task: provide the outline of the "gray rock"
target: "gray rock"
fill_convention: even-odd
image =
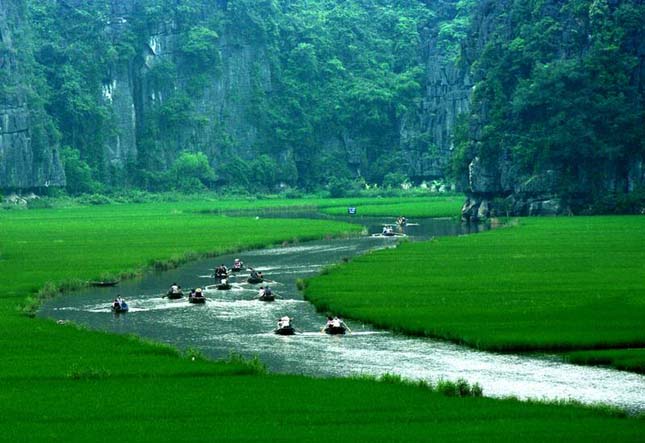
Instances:
[[[27,42],[12,39],[13,32],[28,33],[27,25],[20,13],[22,5],[15,0],[0,1],[0,47],[4,48],[0,57],[0,75],[8,80],[8,89],[3,91],[0,100],[0,189],[25,189],[53,186],[62,186],[66,183],[63,168],[58,155],[57,141],[51,129],[51,120],[39,105],[29,104],[25,93],[31,86],[27,81],[33,73],[27,71],[29,64],[22,61],[31,48],[24,46]]]
[[[479,157],[475,157],[469,165],[469,185],[471,193],[480,194],[488,194],[500,192],[501,190],[499,185],[498,172],[492,165],[485,165]]]

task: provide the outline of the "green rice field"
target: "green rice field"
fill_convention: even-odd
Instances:
[[[449,397],[423,387],[356,379],[319,379],[265,374],[256,364],[233,359],[222,362],[208,361],[191,352],[185,352],[129,336],[112,335],[25,315],[20,308],[29,297],[48,284],[51,291],[63,282],[70,286],[105,275],[136,274],[152,266],[163,267],[199,255],[357,232],[355,226],[327,221],[238,218],[198,214],[193,211],[212,209],[218,202],[115,205],[61,209],[0,212],[0,440],[10,442],[154,441],[159,442],[196,441],[328,441],[331,437],[352,442],[395,441],[580,441],[642,441],[645,419],[630,417],[614,411],[570,405],[544,404],[482,398]]]
[[[320,308],[407,333],[449,339],[483,349],[499,351],[566,350],[617,348],[643,348],[645,342],[645,217],[568,217],[564,218],[529,218],[519,220],[518,225],[465,237],[437,239],[426,243],[404,243],[394,250],[378,251],[334,268],[326,274],[308,281],[305,296]],[[642,352],[634,354],[642,366]]]
[[[393,202],[388,200],[381,202],[377,200],[369,202],[347,202],[348,205],[320,206],[322,213],[333,215],[346,215],[348,206],[354,206],[357,210],[357,215],[364,216],[390,216],[394,217],[399,216],[405,216],[408,218],[431,217],[458,217],[464,200],[463,196],[454,196],[452,197],[436,197],[429,199],[424,199],[410,200],[402,202]]]

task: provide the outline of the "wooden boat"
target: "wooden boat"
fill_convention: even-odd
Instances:
[[[117,280],[115,281],[93,281],[89,282],[90,286],[99,287],[110,287],[115,286],[120,282]]]
[[[230,271],[234,273],[240,272],[244,269],[243,268],[242,266],[238,267],[233,266],[230,270]]]
[[[220,281],[220,283],[216,285],[217,290],[229,290],[233,287],[232,286],[230,283],[226,282],[227,283],[221,283]]]
[[[204,304],[206,301],[206,297],[202,296],[204,295],[199,296],[195,296],[189,295],[188,299],[189,303],[198,304]]]
[[[258,284],[263,282],[264,280],[263,278],[257,277],[249,277],[246,281],[250,284]]]
[[[258,298],[258,300],[266,302],[270,302],[275,301],[275,295],[271,294],[264,294]]]
[[[166,295],[167,298],[170,299],[179,299],[183,297],[183,292],[181,291],[175,292],[169,291]]]
[[[274,330],[274,333],[278,335],[295,335],[295,329],[290,324],[289,326],[278,328]]]
[[[323,329],[325,333],[331,335],[342,335],[346,333],[347,329],[346,327],[342,326],[327,326]]]
[[[114,313],[124,313],[128,312],[129,308],[126,302],[122,302],[121,304],[115,303],[113,303],[111,308]]]

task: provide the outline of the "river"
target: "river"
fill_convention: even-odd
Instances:
[[[169,271],[151,273],[141,278],[125,281],[113,288],[90,288],[50,300],[39,310],[39,315],[59,320],[68,320],[96,329],[120,333],[132,333],[186,349],[193,348],[213,358],[222,358],[234,353],[249,357],[258,356],[270,371],[318,376],[379,375],[392,372],[405,378],[431,381],[464,379],[481,385],[486,396],[499,397],[513,396],[523,399],[571,399],[585,403],[604,403],[636,412],[645,411],[645,376],[604,368],[578,366],[564,363],[554,355],[505,355],[479,351],[439,340],[408,337],[376,329],[368,324],[347,320],[353,333],[343,336],[330,336],[320,333],[326,317],[303,298],[296,288],[296,279],[315,276],[323,267],[376,248],[395,247],[397,239],[372,237],[387,220],[371,219],[353,219],[366,225],[367,236],[311,242],[252,251],[192,262]],[[245,264],[263,272],[279,298],[272,304],[256,300],[258,286],[246,283],[247,271],[231,279],[234,287],[226,292],[207,287],[215,282],[210,276],[216,264],[224,263],[229,266],[238,255]],[[405,229],[411,240],[422,240],[435,236],[468,234],[485,228],[465,225],[448,219],[427,219]],[[204,305],[192,305],[186,299],[168,300],[161,297],[173,281],[179,283],[183,288],[204,287],[208,302]],[[273,334],[277,319],[285,314],[292,317],[299,333],[294,336],[280,336]],[[111,314],[110,302],[118,293],[129,302],[130,310],[127,314]]]

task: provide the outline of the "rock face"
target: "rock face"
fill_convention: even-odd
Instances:
[[[446,170],[452,157],[453,145],[453,132],[459,116],[470,109],[472,86],[467,66],[458,63],[440,42],[439,36],[441,24],[454,19],[456,13],[455,6],[457,2],[445,1],[436,3],[436,25],[426,32],[423,51],[425,67],[424,91],[419,108],[403,117],[400,126],[400,142],[402,153],[409,166],[408,176],[418,181],[425,179],[442,179],[446,177]]]
[[[271,70],[263,48],[230,40],[227,35],[222,35],[218,40],[219,67],[203,75],[204,82],[198,94],[190,96],[191,114],[199,119],[198,123],[186,122],[174,127],[171,136],[167,127],[154,128],[150,121],[150,116],[158,112],[172,100],[176,90],[189,90],[188,80],[194,69],[190,62],[182,58],[179,48],[180,33],[177,24],[170,20],[154,23],[145,39],[147,42],[132,59],[109,67],[108,74],[103,85],[103,101],[111,110],[115,127],[114,136],[106,142],[104,159],[109,164],[120,168],[128,161],[136,161],[139,157],[150,155],[141,151],[142,141],[147,137],[156,146],[154,150],[158,167],[165,168],[171,164],[180,150],[191,148],[205,152],[215,165],[224,152],[213,140],[221,140],[224,133],[236,147],[236,154],[249,158],[253,156],[258,133],[257,126],[248,111],[254,90],[258,87],[265,91],[271,90]],[[113,41],[118,41],[126,32],[132,32],[129,20],[137,3],[130,0],[111,0],[112,16],[106,32]],[[158,72],[164,69],[172,72],[159,82]],[[226,9],[226,2],[219,1],[219,8]]]
[[[0,189],[28,189],[52,186],[64,186],[65,176],[58,154],[56,141],[51,128],[51,121],[36,100],[30,99],[31,90],[28,80],[32,74],[29,69],[28,62],[29,55],[22,50],[23,40],[28,32],[22,16],[24,5],[21,0],[1,0],[0,5]]]
[[[517,139],[530,138],[515,127],[509,130],[509,137],[492,137],[494,144],[484,138],[484,129],[491,123],[496,92],[492,93],[489,89],[471,102],[470,123],[470,146],[465,155],[467,168],[462,179],[468,197],[462,209],[462,219],[474,221],[501,215],[552,215],[591,211],[593,196],[615,193],[624,194],[645,186],[642,140],[613,147],[617,150],[624,149],[621,155],[596,161],[591,167],[578,158],[563,160],[554,155],[536,166],[528,163]],[[486,51],[492,51],[500,59],[508,54],[508,42],[522,43],[522,28],[535,25],[531,19],[517,13],[525,4],[515,0],[482,0],[473,18],[473,26],[463,48],[463,56],[471,67],[471,75],[476,88],[485,83],[488,72],[481,68],[481,56]],[[540,4],[542,18],[559,24],[557,38],[550,37],[554,47],[553,52],[540,61],[549,67],[550,56],[554,64],[564,60],[581,58],[591,51],[596,31],[592,28],[576,30],[587,37],[575,41],[576,15],[559,1],[548,0]],[[632,72],[621,72],[630,82],[636,103],[641,103],[645,86],[645,35],[642,31],[627,35],[620,50],[632,57]],[[581,3],[580,8],[588,7],[591,14],[597,5],[606,7],[605,14],[622,3],[610,1]],[[562,112],[566,128],[568,115],[577,115],[566,108],[562,111],[556,107],[550,113]],[[533,85],[534,78],[525,73],[520,79]],[[548,157],[553,146],[545,146],[543,157]],[[606,117],[611,118],[621,112],[617,109]],[[510,89],[514,86],[510,81],[504,88]],[[510,103],[516,97],[503,97]],[[570,152],[580,152],[572,145]],[[589,143],[588,150],[598,149]],[[482,150],[484,143],[490,143]]]
[[[235,154],[248,159],[258,155],[257,146],[261,139],[256,116],[250,111],[259,88],[261,94],[270,94],[273,89],[270,56],[262,46],[243,42],[234,35],[225,33],[219,37],[218,46],[221,65],[217,74],[209,75],[206,86],[198,97],[192,97],[195,112],[204,120],[198,129],[189,125],[179,130],[180,134],[169,138],[160,133],[155,137],[156,151],[164,157],[158,167],[168,167],[179,150],[192,146],[205,152],[216,166],[220,158],[230,153],[213,141],[227,138],[235,148]],[[408,174],[415,179],[443,178],[452,152],[452,132],[458,115],[468,110],[471,88],[471,84],[466,70],[449,59],[437,43],[438,27],[429,32],[423,44],[426,71],[423,96],[418,109],[401,118],[399,148],[409,168]],[[164,104],[170,92],[150,79],[154,68],[171,59],[177,67],[177,77],[181,77],[183,59],[177,56],[178,36],[176,26],[171,21],[158,24],[148,38],[149,42],[140,55],[127,65],[112,66],[103,89],[103,100],[112,110],[116,130],[105,146],[105,161],[111,165],[122,167],[128,160],[133,161],[143,154],[138,147],[147,130],[147,116]],[[346,167],[360,176],[360,165],[365,163],[368,147],[356,142],[360,135],[352,134],[352,128],[347,128],[342,132],[323,141],[321,148],[343,146],[338,152]],[[127,0],[112,0],[112,15],[109,33],[116,41],[128,28],[128,17],[132,12],[133,4]],[[455,11],[448,7],[436,21],[448,20]],[[290,158],[294,154],[287,151],[277,154],[278,158]],[[179,79],[174,87],[185,87]],[[224,9],[226,1],[219,5]],[[446,1],[450,5],[456,2]]]
[[[81,151],[81,156],[91,164],[100,180],[119,185],[128,168],[135,167],[148,171],[167,170],[182,150],[201,151],[207,155],[213,167],[233,154],[245,160],[255,158],[266,152],[267,139],[273,138],[275,128],[263,125],[257,102],[280,93],[276,76],[276,48],[254,37],[238,35],[239,27],[234,23],[222,25],[217,40],[217,60],[208,61],[214,69],[195,74],[195,64],[182,51],[182,42],[190,25],[178,23],[171,6],[167,13],[140,21],[146,2],[135,0],[110,0],[105,6],[104,27],[96,40],[117,49],[134,41],[133,52],[113,58],[100,68],[100,78],[88,88],[88,96],[94,97],[105,113],[101,135],[89,154],[63,131],[65,144]],[[0,73],[14,81],[0,99],[0,189],[34,188],[65,185],[65,179],[58,153],[58,138],[51,119],[37,101],[29,99],[30,65],[16,55],[21,52],[12,36],[16,31],[29,33],[24,17],[25,0],[0,0]],[[439,25],[454,18],[457,0],[442,0],[436,3],[436,20],[423,34],[420,51],[425,71],[417,107],[398,118],[399,135],[387,143],[407,165],[409,176],[416,181],[444,178],[452,152],[452,133],[458,116],[468,110],[472,85],[466,68],[456,65],[439,40]],[[358,177],[372,160],[370,143],[352,127],[340,127],[321,135],[320,147],[337,161],[343,170]],[[278,162],[309,168],[310,158],[300,160],[295,146],[272,146],[270,154]],[[200,17],[218,20],[236,9],[225,0],[201,4]],[[67,0],[60,8],[82,9],[88,5],[80,0]]]

